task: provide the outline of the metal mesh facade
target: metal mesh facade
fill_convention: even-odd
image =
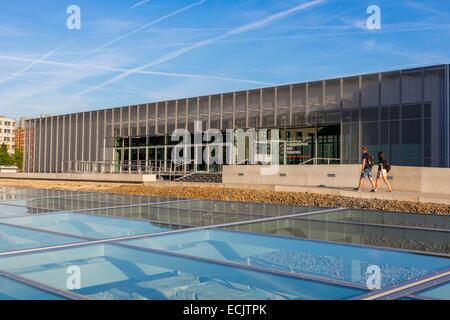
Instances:
[[[374,153],[384,150],[393,165],[401,165],[437,167],[450,167],[450,150],[449,127],[450,123],[449,100],[449,65],[434,66],[281,86],[167,101],[80,113],[27,120],[25,131],[25,152],[24,171],[29,172],[66,172],[65,163],[71,161],[104,162],[115,160],[115,138],[140,137],[155,137],[169,135],[178,127],[194,131],[194,121],[202,121],[203,129],[272,128],[286,129],[333,125],[340,127],[339,154],[342,163],[355,163],[359,161],[360,146],[367,145]],[[120,147],[129,151],[125,155],[131,158],[134,151],[132,145],[125,144]]]

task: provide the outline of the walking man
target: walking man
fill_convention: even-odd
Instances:
[[[359,192],[360,192],[364,185],[364,180],[367,176],[372,186],[372,191],[370,192],[375,192],[376,187],[374,181],[372,177],[372,168],[374,164],[372,156],[369,154],[368,149],[365,145],[362,149],[361,171],[361,173],[358,187],[354,189]]]

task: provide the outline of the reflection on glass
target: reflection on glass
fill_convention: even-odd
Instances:
[[[75,238],[51,234],[12,226],[4,225],[0,225],[0,252],[6,252],[27,249],[52,246],[71,243],[80,242],[81,240]]]
[[[0,202],[4,202],[7,203],[13,200],[18,200],[38,198],[47,197],[51,197],[70,196],[75,195],[86,194],[83,192],[73,191],[57,190],[35,189],[28,189],[8,187],[0,187]]]
[[[177,201],[173,198],[161,197],[134,196],[102,193],[91,193],[93,194],[71,196],[48,198],[43,198],[23,200],[11,201],[10,204],[25,206],[36,208],[47,209],[58,211],[64,211],[79,210],[97,208],[108,208],[114,206],[125,206],[129,205],[153,203],[171,201]]]
[[[52,210],[39,209],[27,207],[23,207],[7,205],[0,204],[0,219],[5,218],[13,217],[30,215],[49,212]]]
[[[394,285],[439,270],[450,267],[450,259],[434,257],[380,249],[365,248],[312,241],[219,230],[202,230],[126,241],[124,244],[146,248],[168,251],[184,255],[231,262],[291,273],[305,274],[349,282],[365,286],[369,275],[368,270],[369,266],[377,265],[381,271],[382,287]]]
[[[246,214],[213,212],[205,211],[198,211],[190,209],[184,209],[168,208],[161,206],[148,205],[146,206],[138,206],[89,211],[90,214],[119,217],[123,217],[162,223],[187,227],[198,227],[215,225],[234,222],[254,220],[260,218],[264,218],[264,216],[260,216]]]
[[[44,291],[21,283],[4,277],[0,276],[0,300],[61,300],[64,298]]]
[[[417,296],[439,300],[450,300],[450,282],[447,282],[447,283],[437,286],[433,288],[429,289],[426,290],[416,294]]]
[[[229,202],[225,201],[196,200],[187,201],[164,204],[159,204],[156,206],[163,208],[198,210],[212,212],[218,212],[233,213],[266,216],[279,216],[310,212],[321,210],[321,208],[315,207],[306,207],[291,205],[264,204],[260,203]]]
[[[448,232],[440,231],[417,230],[411,229],[403,229],[386,226],[359,225],[302,219],[282,219],[275,221],[265,222],[235,226],[229,229],[257,233],[262,233],[293,237],[330,241],[372,246],[394,248],[440,254],[450,255],[450,237]]]
[[[96,245],[69,249],[0,259],[0,268],[38,282],[61,289],[66,289],[67,273],[67,266],[76,265],[81,268],[81,280],[82,288],[73,292],[96,299],[109,300],[119,299],[124,300],[213,300],[217,299],[236,300],[337,299],[346,299],[363,294],[363,290],[281,276],[188,259],[147,252],[140,250],[111,245]]]
[[[379,211],[355,210],[346,210],[315,214],[307,217],[306,219],[326,221],[335,221],[352,222],[368,224],[376,224],[422,228],[443,229],[450,230],[450,216],[428,214],[430,215],[417,214],[399,213]]]
[[[43,230],[61,233],[70,235],[96,239],[103,239],[127,236],[141,234],[148,234],[178,229],[181,227],[171,227],[167,224],[149,223],[151,222],[124,219],[120,219],[83,214],[71,213],[61,213],[57,214],[6,219],[6,223],[21,226],[31,227]]]

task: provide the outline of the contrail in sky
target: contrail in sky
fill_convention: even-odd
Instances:
[[[98,85],[86,90],[82,91],[74,96],[78,96],[93,92],[104,87],[105,86],[116,82],[131,75],[142,71],[148,68],[156,66],[172,60],[178,57],[198,49],[215,43],[224,39],[250,31],[262,28],[269,24],[287,17],[291,15],[309,8],[323,2],[325,0],[314,0],[294,7],[290,9],[269,16],[263,19],[233,29],[219,36],[204,40],[179,49],[141,66],[122,73]]]
[[[137,3],[130,7],[129,11],[130,9],[130,11],[135,9],[136,8],[146,4],[147,3],[151,1],[152,0],[143,0],[145,1],[141,1]]]
[[[28,58],[24,58],[13,56],[4,55],[0,55],[0,60],[6,60],[24,62],[29,62],[34,65],[34,64],[49,65],[62,67],[75,68],[89,68],[103,70],[113,72],[124,73],[130,71],[130,69],[118,68],[97,65],[87,64],[79,64],[59,62],[41,59],[37,60]],[[268,85],[273,85],[273,83],[270,83],[252,80],[232,78],[216,76],[196,74],[180,73],[162,72],[152,71],[140,70],[133,73],[146,75],[167,76],[171,77],[192,78],[199,78],[217,80],[231,81],[249,83],[253,84]]]
[[[46,60],[46,59],[57,51],[64,47],[72,41],[70,41],[66,43],[53,50],[46,54],[44,56],[37,60],[30,61],[31,63],[18,71],[5,78],[0,80],[0,84],[2,84],[14,79],[28,70],[32,68],[36,65]]]
[[[72,62],[76,62],[81,60],[95,53],[100,50],[113,44],[130,36],[134,34],[150,27],[169,18],[188,10],[192,8],[201,5],[208,0],[202,0],[189,5],[168,14],[150,22],[134,30],[116,38],[90,51],[84,54],[72,61]]]

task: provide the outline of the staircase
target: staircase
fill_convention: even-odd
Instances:
[[[190,174],[178,179],[177,181],[180,182],[189,182],[210,183],[222,183],[222,173],[196,173],[194,174]]]

